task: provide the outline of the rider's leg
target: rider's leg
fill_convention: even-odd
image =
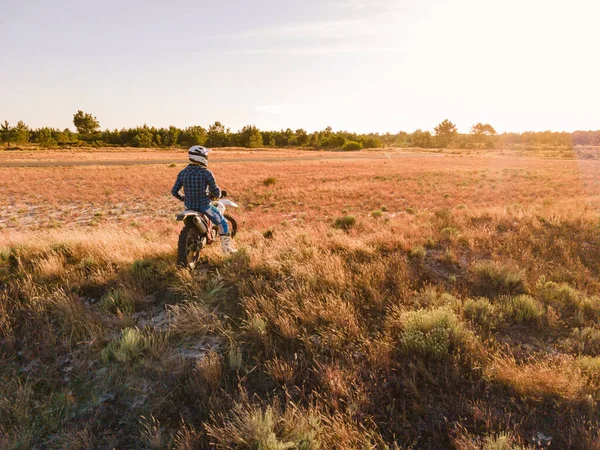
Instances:
[[[223,216],[218,210],[216,206],[212,205],[203,212],[215,225],[218,225],[218,229],[220,237],[222,250],[225,253],[231,253],[235,252],[231,244],[231,237],[229,233],[229,226],[226,219]]]

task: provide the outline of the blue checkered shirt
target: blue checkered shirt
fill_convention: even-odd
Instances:
[[[204,167],[195,165],[188,165],[185,169],[180,172],[172,189],[172,195],[178,199],[184,202],[186,209],[205,211],[210,205],[210,193],[213,197],[220,198],[221,191],[216,182],[212,173]],[[183,186],[184,192],[183,196],[179,191]]]

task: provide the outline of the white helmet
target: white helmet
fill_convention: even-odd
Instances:
[[[199,165],[207,166],[208,162],[208,154],[213,150],[198,145],[190,147],[188,154],[190,162]]]

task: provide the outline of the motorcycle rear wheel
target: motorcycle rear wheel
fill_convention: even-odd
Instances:
[[[187,223],[181,230],[178,241],[177,258],[178,265],[181,267],[189,267],[190,269],[194,269],[200,259],[200,253],[204,245],[205,238],[193,223]]]

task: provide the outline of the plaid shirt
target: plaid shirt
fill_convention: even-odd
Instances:
[[[210,197],[209,192],[213,196],[219,198],[222,193],[216,182],[212,173],[204,167],[190,164],[185,169],[180,172],[172,189],[172,195],[178,199],[184,202],[186,209],[205,211],[210,205]],[[179,192],[182,187],[184,188],[184,196]]]

